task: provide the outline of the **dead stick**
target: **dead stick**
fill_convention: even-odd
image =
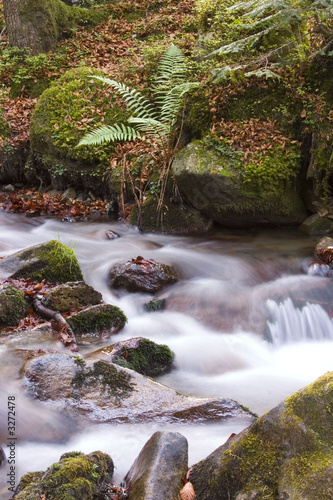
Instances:
[[[45,307],[38,298],[35,297],[33,301],[34,308],[35,308],[38,314],[47,319],[52,319],[56,321],[60,324],[65,327],[67,333],[71,338],[73,343],[78,351],[77,343],[74,332],[69,325],[62,315],[57,311],[52,310]]]

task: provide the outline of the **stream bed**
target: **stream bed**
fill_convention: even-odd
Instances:
[[[104,300],[120,307],[128,317],[128,324],[118,334],[91,347],[84,347],[80,353],[83,357],[91,351],[120,340],[143,336],[161,344],[167,344],[175,353],[175,369],[157,380],[187,395],[205,397],[224,397],[234,399],[260,416],[291,394],[333,368],[333,328],[329,310],[332,297],[329,279],[304,274],[304,263],[311,258],[318,239],[303,235],[295,229],[237,231],[219,230],[200,236],[173,236],[141,233],[135,228],[117,221],[89,223],[66,223],[52,219],[33,218],[0,212],[0,256],[8,255],[20,249],[55,238],[74,248],[86,282],[102,293]],[[64,440],[54,443],[24,439],[16,445],[19,476],[28,471],[44,470],[67,451],[91,452],[99,449],[110,454],[115,463],[115,482],[121,481],[145,443],[156,430],[175,430],[185,435],[189,442],[189,465],[196,463],[222,444],[233,432],[238,433],[249,424],[249,419],[236,417],[222,422],[171,424],[110,424],[91,425],[78,433],[74,431]],[[148,313],[143,306],[152,296],[141,293],[116,295],[108,287],[108,270],[115,264],[140,256],[176,266],[182,277],[181,281],[160,293],[158,297],[166,299],[166,309],[160,312]],[[23,399],[17,415],[18,426],[24,407],[24,397],[8,366],[11,348],[3,339],[0,348],[1,394],[4,399],[13,391],[17,400]],[[0,499],[9,499],[6,486],[5,466],[0,471]],[[31,425],[38,429],[40,414],[31,407]],[[117,232],[120,237],[113,240],[106,239],[106,230]],[[0,409],[1,420],[5,419],[5,408]],[[15,348],[25,348],[23,339]]]

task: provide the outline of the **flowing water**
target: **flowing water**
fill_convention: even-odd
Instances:
[[[159,343],[167,343],[176,354],[176,366],[172,372],[159,378],[160,382],[188,395],[226,397],[234,399],[259,415],[269,410],[291,394],[333,368],[333,325],[329,314],[333,293],[329,278],[306,275],[301,271],[305,260],[311,258],[316,241],[299,233],[295,229],[267,231],[219,231],[200,237],[181,237],[140,233],[135,228],[117,222],[93,223],[64,223],[51,219],[34,219],[0,212],[0,255],[4,256],[26,247],[53,239],[74,247],[86,282],[102,293],[105,301],[120,306],[128,317],[128,325],[115,337],[102,342],[94,348],[136,336],[143,336]],[[110,454],[116,463],[116,480],[120,481],[147,440],[159,426],[139,424],[102,424],[93,426],[79,433],[74,433],[61,443],[38,442],[28,437],[18,444],[19,473],[44,469],[59,458],[62,453],[73,450],[89,452],[99,449]],[[177,266],[183,279],[159,295],[167,299],[167,308],[160,312],[146,313],[143,306],[151,297],[143,294],[125,294],[117,297],[107,286],[108,271],[113,264],[139,256]],[[248,420],[235,418],[223,423],[163,425],[163,429],[179,431],[189,439],[189,464],[202,459],[225,441],[232,432],[238,432],[249,424]],[[1,392],[6,396],[12,389],[22,401],[17,417],[18,423],[22,414],[31,411],[31,426],[38,429],[38,415],[8,378],[14,378],[10,366],[10,348],[4,343],[0,348]],[[109,228],[118,233],[121,237],[110,241],[104,235]],[[3,409],[0,413],[1,420],[6,415]],[[7,498],[4,487],[0,493]],[[58,418],[50,413],[46,418]]]

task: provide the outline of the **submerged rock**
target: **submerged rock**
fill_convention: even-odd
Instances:
[[[11,285],[7,285],[0,289],[0,329],[9,326],[13,326],[17,324],[19,320],[25,316],[27,312],[28,305],[26,301],[24,293],[20,289],[16,287]]]
[[[155,421],[163,422],[204,421],[227,419],[236,415],[243,416],[246,421],[250,422],[253,417],[245,411],[233,400],[218,398],[202,398],[188,397],[180,394],[176,391],[136,372],[102,360],[85,362],[82,358],[71,356],[66,354],[48,353],[27,361],[24,368],[24,383],[30,396],[46,401],[53,400],[56,408],[69,410],[72,415],[84,415],[90,422],[136,422]]]
[[[167,345],[159,345],[148,339],[140,337],[122,341],[107,347],[103,348],[96,353],[102,359],[136,371],[143,375],[154,377],[161,375],[171,370],[174,358],[174,354]]]
[[[0,261],[0,279],[12,278],[25,279],[30,278],[34,281],[42,281],[43,279],[48,282],[57,283],[62,283],[74,281],[79,281],[83,279],[82,273],[78,262],[73,250],[56,240],[51,241],[27,248],[5,258]]]
[[[188,444],[186,438],[179,433],[175,432],[155,432],[145,445],[124,479],[129,486],[130,500],[179,500],[179,491],[182,489],[182,477],[186,474],[188,467]]]
[[[60,461],[52,465],[44,472],[36,472],[24,474],[21,479],[14,498],[18,500],[35,500],[38,498],[46,498],[50,500],[96,500],[102,498],[104,483],[109,483],[112,477],[114,469],[114,465],[110,456],[100,451],[96,451],[87,455],[80,452],[74,452],[66,453],[60,457]]]
[[[109,280],[111,288],[127,290],[129,292],[134,292],[155,293],[161,290],[165,287],[178,281],[179,277],[176,269],[168,265],[156,262],[151,259],[147,260],[140,256],[127,262],[115,265],[110,271]]]
[[[247,429],[229,440],[205,459],[194,466],[191,477],[197,497],[201,500],[242,500],[261,499],[326,500],[333,495],[333,429],[332,422],[333,394],[333,372],[328,372],[312,384],[293,395],[261,418]]]
[[[56,311],[63,312],[73,309],[78,309],[98,304],[102,301],[102,294],[82,281],[78,281],[59,285],[53,288],[47,292],[43,299],[43,305]]]

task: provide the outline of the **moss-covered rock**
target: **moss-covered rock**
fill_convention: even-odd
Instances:
[[[103,354],[110,354],[110,361],[119,365],[136,371],[144,375],[154,377],[164,374],[171,369],[174,358],[174,354],[167,345],[160,345],[148,339],[139,337],[119,342],[109,347],[103,349]]]
[[[146,232],[162,232],[172,234],[190,234],[207,232],[212,227],[212,221],[193,207],[187,206],[183,203],[176,203],[169,198],[165,198],[164,207],[161,215],[162,223],[158,222],[158,203],[155,196],[149,196],[142,206],[141,220],[140,229]],[[131,211],[130,220],[131,224],[138,225],[138,211],[135,206]]]
[[[85,337],[85,333],[100,338],[101,334],[106,334],[110,335],[117,332],[125,326],[127,319],[124,313],[116,306],[108,304],[97,304],[81,311],[67,319],[67,321],[75,333],[79,337]]]
[[[299,224],[307,217],[307,213],[296,189],[288,179],[288,168],[291,168],[290,177],[295,178],[296,164],[296,158],[290,158],[281,152],[274,157],[270,153],[263,163],[256,165],[249,164],[250,168],[246,171],[242,168],[238,153],[225,147],[225,151],[217,152],[208,147],[200,141],[195,141],[182,150],[176,157],[173,164],[173,173],[182,196],[204,215],[223,225],[232,226],[275,224]],[[282,172],[280,162],[285,162]]]
[[[25,316],[27,312],[27,303],[24,294],[21,290],[14,286],[9,285],[0,289],[0,327],[13,326],[17,324],[19,320]]]
[[[17,278],[31,278],[35,281],[40,281],[44,280],[54,283],[64,283],[70,281],[78,281],[83,279],[81,270],[73,249],[63,244],[56,240],[52,240],[47,243],[40,244],[26,249],[4,258],[0,263],[0,278],[6,278],[10,277]]]
[[[73,452],[67,453],[61,456],[59,461],[48,468],[46,472],[27,473],[21,479],[15,497],[19,500],[35,500],[44,496],[50,500],[93,500],[97,500],[101,498],[101,491],[104,482],[109,483],[112,477],[114,469],[113,461],[110,456],[100,451],[96,451],[87,455],[80,452]]]
[[[43,298],[43,305],[60,312],[70,311],[72,308],[77,310],[83,307],[91,306],[102,302],[102,294],[82,281],[71,282],[56,286],[47,292]]]
[[[66,187],[72,183],[77,188],[81,188],[86,190],[93,189],[96,194],[105,192],[108,188],[103,178],[109,163],[109,159],[114,148],[112,144],[76,147],[79,141],[88,130],[104,124],[108,125],[126,121],[127,112],[117,104],[117,96],[105,91],[101,82],[93,78],[94,75],[105,76],[101,70],[85,67],[81,67],[67,72],[48,89],[42,94],[35,108],[31,121],[30,137],[32,152],[26,166],[26,174],[28,178],[33,178],[37,175],[55,187]]]
[[[333,492],[333,455],[332,451],[333,433],[331,410],[333,406],[333,372],[328,372],[313,384],[298,392],[262,417],[250,427],[215,451],[206,459],[194,466],[192,479],[196,493],[202,500],[233,500],[268,499],[275,500],[279,498],[289,499],[326,500],[328,492]]]

